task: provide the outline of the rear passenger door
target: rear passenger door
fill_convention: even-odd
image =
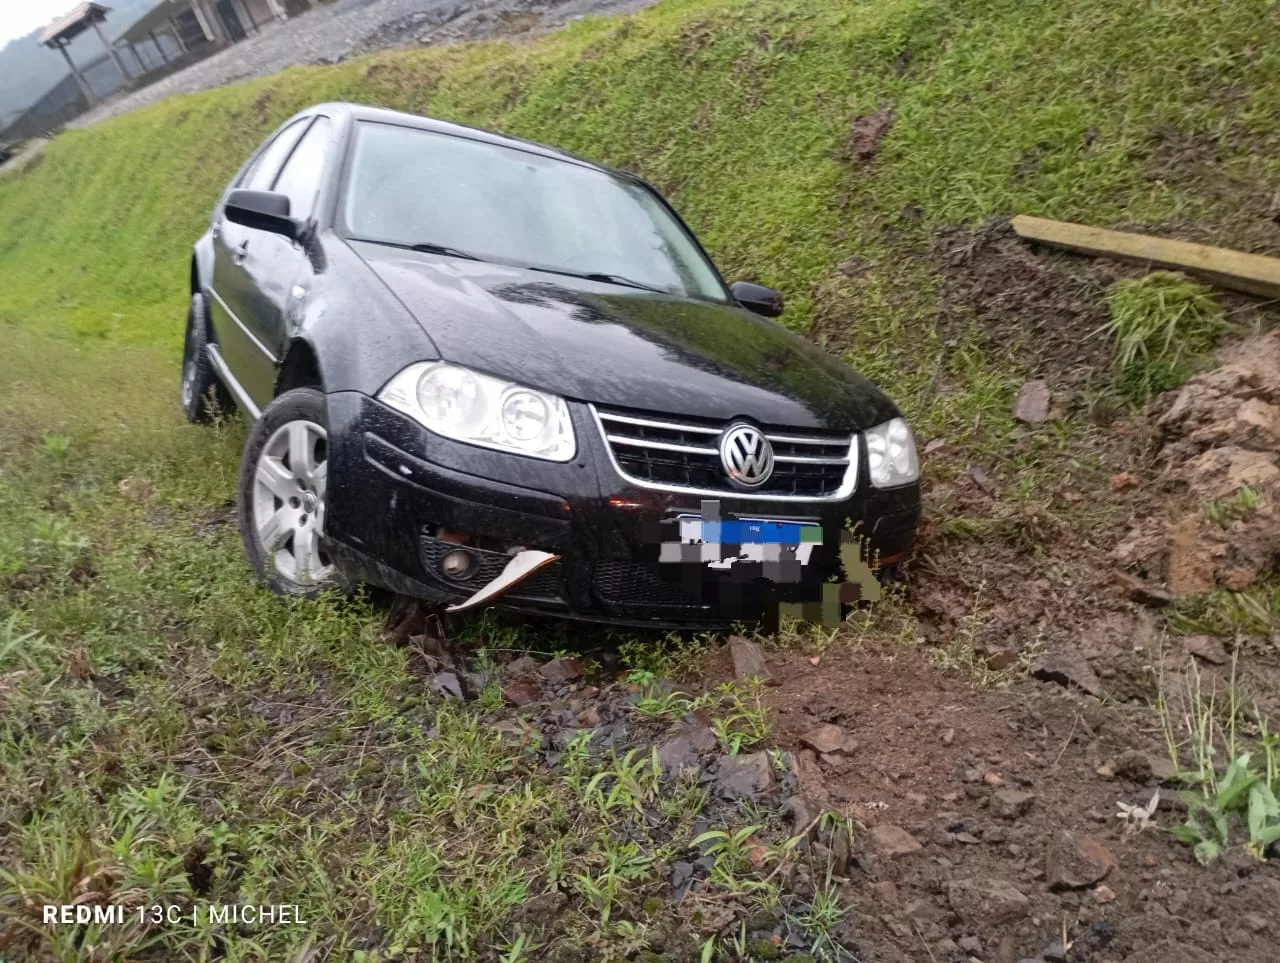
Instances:
[[[219,207],[213,222],[214,260],[209,310],[218,349],[237,384],[260,409],[264,404],[261,393],[249,386],[260,381],[262,367],[274,368],[277,358],[253,333],[259,325],[253,321],[253,314],[261,309],[262,298],[255,289],[254,276],[245,268],[252,250],[263,247],[269,234],[232,223]],[[281,130],[261,152],[232,187],[241,189],[270,190],[286,160],[312,121],[308,116],[298,120]]]

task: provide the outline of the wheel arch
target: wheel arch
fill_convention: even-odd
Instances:
[[[274,395],[278,396],[294,388],[309,387],[324,391],[324,381],[318,356],[313,345],[303,338],[297,337],[289,343],[277,374]]]
[[[207,231],[194,245],[190,265],[189,278],[190,294],[207,293],[211,283],[213,272],[213,260],[214,256],[212,235]]]

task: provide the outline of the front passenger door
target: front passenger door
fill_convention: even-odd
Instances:
[[[238,267],[244,278],[244,311],[241,317],[247,335],[257,349],[246,369],[243,385],[259,407],[265,407],[273,397],[278,363],[282,358],[290,313],[298,309],[311,286],[313,270],[302,245],[270,232],[247,229],[248,236]],[[290,216],[303,221],[311,221],[324,172],[331,136],[331,121],[326,117],[316,117],[299,139],[269,189],[290,198]]]
[[[269,235],[231,222],[220,209],[213,223],[214,259],[209,308],[217,347],[233,378],[260,408],[264,403],[260,393],[250,385],[260,380],[262,366],[273,369],[276,360],[269,349],[257,339],[251,315],[260,308],[260,299],[254,289],[255,280],[244,267],[251,249]],[[233,186],[241,189],[270,190],[285,161],[313,119],[307,116],[280,131]]]

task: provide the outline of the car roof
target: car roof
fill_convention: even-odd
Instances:
[[[462,137],[499,146],[512,147],[551,158],[566,160],[601,171],[633,178],[630,174],[597,164],[566,151],[535,142],[499,134],[483,129],[394,110],[346,102],[331,102],[316,105],[300,113],[348,114],[353,120],[391,124]]]

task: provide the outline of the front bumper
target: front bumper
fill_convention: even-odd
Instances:
[[[683,513],[701,513],[703,496],[651,490],[626,481],[613,469],[603,440],[585,406],[570,405],[579,449],[571,462],[558,464],[488,450],[442,438],[364,394],[339,391],[328,395],[329,459],[326,528],[335,555],[351,575],[393,590],[439,602],[461,602],[498,573],[512,547],[537,548],[563,558],[502,598],[504,607],[574,618],[646,625],[719,625],[761,617],[774,600],[813,601],[821,594],[820,584],[838,573],[839,533],[851,522],[867,537],[873,556],[889,563],[909,553],[920,514],[919,485],[880,491],[861,476],[852,496],[844,502],[762,501],[725,492],[720,510],[740,516],[800,520],[823,526],[825,540],[798,585],[739,580],[698,567],[657,563],[660,523]],[[436,538],[437,532],[466,533],[480,560],[469,580],[450,580],[438,569],[441,556],[456,545]],[[865,457],[857,469],[865,475]]]

